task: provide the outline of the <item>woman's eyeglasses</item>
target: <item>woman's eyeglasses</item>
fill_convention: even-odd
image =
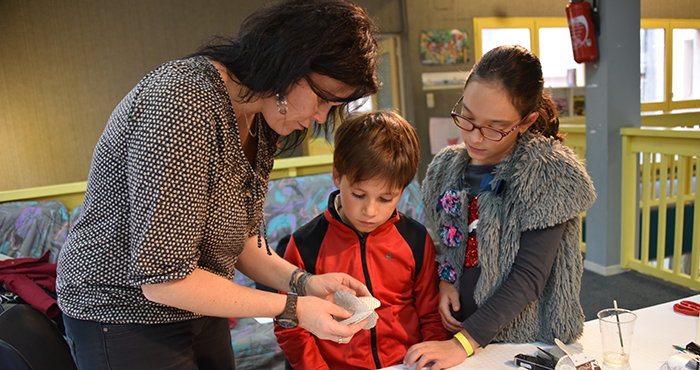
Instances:
[[[527,114],[513,127],[509,131],[505,132],[489,127],[476,125],[473,121],[456,112],[459,107],[460,107],[464,97],[462,95],[455,105],[451,113],[452,118],[457,126],[466,131],[473,131],[475,128],[479,130],[483,137],[489,140],[498,142],[511,133],[525,121],[527,117],[529,117],[530,113]]]

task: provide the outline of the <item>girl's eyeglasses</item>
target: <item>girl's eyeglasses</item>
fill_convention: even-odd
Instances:
[[[451,113],[451,115],[456,125],[460,128],[466,131],[473,131],[475,128],[479,130],[483,137],[489,140],[497,142],[502,140],[505,137],[511,133],[525,121],[527,117],[529,117],[530,113],[527,114],[513,127],[509,131],[505,132],[489,127],[476,125],[473,121],[456,112],[459,107],[460,107],[464,97],[462,95],[455,105]]]

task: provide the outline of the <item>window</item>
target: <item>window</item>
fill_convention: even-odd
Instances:
[[[686,110],[697,111],[700,107],[700,20],[648,19],[642,19],[640,35],[641,49],[641,83],[642,111],[680,112]]]
[[[646,19],[642,19],[640,33],[640,87],[642,108],[643,112],[665,112],[687,110],[700,110],[700,20]],[[540,57],[547,87],[556,88],[563,86],[571,86],[570,78],[575,76],[576,83],[572,86],[585,87],[585,65],[574,62],[566,19],[562,18],[474,18],[474,31],[476,59],[480,58],[485,52],[498,45],[518,43],[528,48]],[[571,74],[572,68],[576,73]]]
[[[482,49],[484,53],[498,46],[508,44],[517,44],[531,50],[530,39],[530,28],[515,28],[509,29],[489,28],[482,30]]]
[[[684,28],[673,28],[673,54],[672,58],[673,62],[673,78],[672,101],[684,101],[700,99],[700,47],[699,43],[700,29]]]
[[[560,112],[562,118],[583,115],[585,111],[584,105],[585,85],[585,66],[574,61],[570,35],[565,18],[474,18],[476,59],[480,58],[486,52],[497,46],[507,44],[518,44],[530,50],[538,56],[542,65],[544,84]]]
[[[585,80],[585,68],[574,61],[569,32],[565,18],[474,18],[476,60],[488,51],[497,46],[507,44],[518,44],[534,52],[539,57],[542,64],[545,86],[552,87],[584,86]],[[575,82],[568,79],[575,75]],[[572,68],[575,72],[571,73]]]
[[[568,27],[543,27],[539,29],[539,44],[540,50],[538,55],[542,66],[545,82],[545,86],[552,87],[567,87],[572,86],[585,87],[585,65],[576,63],[573,57],[573,52],[570,35]]]
[[[665,53],[664,49],[665,29],[661,28],[642,28],[640,31],[640,68],[641,75],[640,79],[641,103],[664,103],[665,70]]]

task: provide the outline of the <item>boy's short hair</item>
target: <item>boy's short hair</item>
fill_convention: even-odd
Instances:
[[[420,144],[415,129],[400,115],[391,111],[378,111],[351,115],[336,129],[335,136],[334,164],[335,168],[341,176],[346,176],[350,183],[354,184],[376,178],[385,180],[390,187],[396,189],[404,189],[413,179],[416,175],[420,158]]]

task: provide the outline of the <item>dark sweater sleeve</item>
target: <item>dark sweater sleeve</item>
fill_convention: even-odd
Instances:
[[[563,223],[548,228],[526,231],[521,234],[521,245],[508,278],[489,299],[461,324],[478,343],[481,347],[485,347],[503,328],[522,312],[527,305],[541,295],[551,272],[557,249],[562,239],[565,224]]]

